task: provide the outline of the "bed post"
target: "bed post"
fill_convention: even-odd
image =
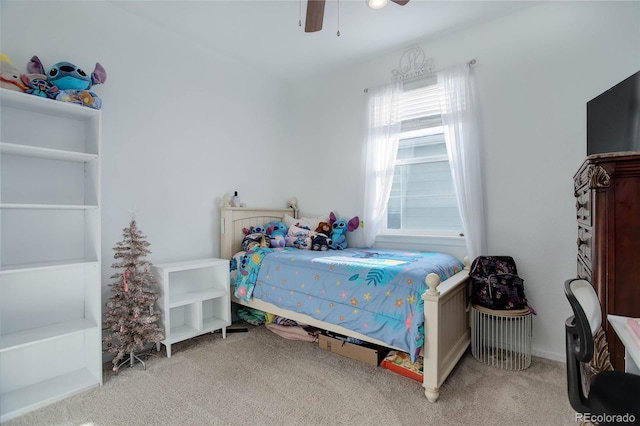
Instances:
[[[428,289],[423,295],[425,317],[424,332],[425,337],[423,351],[423,386],[425,395],[429,402],[435,402],[439,397],[441,385],[466,351],[470,343],[469,315],[467,311],[467,291],[469,260],[465,258],[465,270],[441,284],[439,275],[432,273],[425,278]]]
[[[439,387],[438,378],[440,366],[439,363],[439,338],[438,340],[440,318],[439,307],[439,297],[440,293],[437,288],[440,284],[440,279],[438,275],[431,273],[424,279],[429,288],[422,296],[424,303],[425,318],[424,331],[425,338],[423,350],[423,359],[424,363],[423,372],[423,384],[425,395],[430,402],[435,402],[439,397]]]
[[[230,259],[234,253],[231,253],[233,244],[233,229],[232,231],[233,218],[232,216],[233,212],[230,208],[226,207],[222,207],[220,210],[220,249],[221,247],[220,257],[223,259]]]

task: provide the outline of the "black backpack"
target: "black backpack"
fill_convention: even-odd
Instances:
[[[471,296],[471,303],[495,310],[505,310],[524,309],[528,306],[524,290],[524,282],[517,274],[516,264],[512,257],[508,256],[479,256],[473,261],[469,275],[471,280],[472,287]]]

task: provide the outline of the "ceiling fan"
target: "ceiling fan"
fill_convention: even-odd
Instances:
[[[305,32],[316,32],[322,29],[325,4],[325,0],[308,0],[307,5],[305,27]],[[387,4],[387,0],[368,0],[367,2],[371,8],[382,8]],[[391,0],[392,2],[402,6],[406,5],[410,0]]]

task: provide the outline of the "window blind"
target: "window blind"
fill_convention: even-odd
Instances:
[[[433,83],[431,84],[410,90],[404,91],[402,97],[402,109],[401,116],[403,132],[432,127],[442,126],[440,103],[440,85]]]

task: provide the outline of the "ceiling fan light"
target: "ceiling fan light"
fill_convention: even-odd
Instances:
[[[370,8],[375,9],[379,9],[383,8],[388,4],[388,0],[367,0],[367,3]]]

